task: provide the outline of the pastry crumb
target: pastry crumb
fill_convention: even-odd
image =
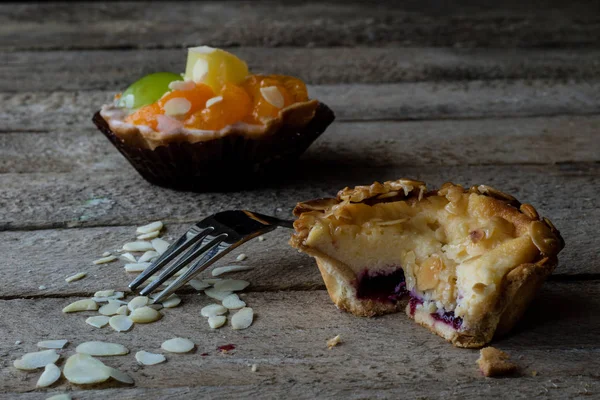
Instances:
[[[327,343],[328,348],[331,349],[341,343],[341,340],[340,335],[338,335],[328,340]]]
[[[489,377],[506,375],[515,372],[517,369],[517,365],[509,361],[510,356],[506,353],[493,347],[486,347],[480,350],[480,356],[477,363],[484,376]]]

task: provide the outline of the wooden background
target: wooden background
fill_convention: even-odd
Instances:
[[[75,399],[319,398],[533,398],[598,398],[600,391],[600,254],[598,193],[600,170],[600,3],[589,1],[502,1],[489,6],[477,1],[418,1],[370,3],[341,1],[220,2],[18,3],[0,6],[0,399],[43,399],[51,392],[72,391]],[[135,225],[163,219],[172,237],[182,233],[189,224],[219,210],[245,208],[288,218],[296,201],[333,194],[341,187],[401,177],[422,178],[432,187],[448,180],[467,185],[485,182],[534,205],[560,229],[568,244],[560,256],[561,264],[515,333],[495,344],[513,355],[523,369],[519,378],[484,379],[474,366],[478,351],[456,349],[399,314],[366,320],[337,311],[329,300],[313,261],[288,247],[286,230],[270,234],[265,242],[248,244],[243,250],[254,270],[236,275],[253,282],[246,297],[258,316],[248,331],[210,330],[198,311],[209,300],[190,292],[182,296],[185,304],[168,312],[162,321],[124,334],[90,328],[81,317],[64,317],[59,309],[77,298],[108,288],[125,289],[130,278],[115,264],[91,266],[91,260],[131,239]],[[283,186],[235,193],[181,193],[155,187],[143,181],[91,123],[92,112],[138,77],[159,70],[183,71],[186,46],[202,44],[224,47],[247,60],[253,71],[296,75],[308,82],[311,95],[333,107],[338,119],[304,156],[300,167]],[[132,356],[111,359],[109,364],[129,372],[137,382],[133,388],[113,383],[88,389],[69,385],[64,379],[48,391],[33,391],[38,374],[15,371],[11,362],[44,338],[115,341],[135,350],[155,348],[172,336],[190,337],[198,346],[197,354],[171,357],[165,365],[138,367]],[[83,270],[90,275],[77,283],[65,284],[64,277]],[[339,333],[345,343],[330,351],[324,342]],[[230,342],[238,349],[224,356],[214,349]],[[260,367],[254,374],[248,365],[256,363]]]

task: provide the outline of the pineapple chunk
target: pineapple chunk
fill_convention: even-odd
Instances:
[[[185,79],[194,81],[196,83],[203,83],[209,86],[218,94],[225,83],[232,83],[238,85],[242,83],[249,73],[246,63],[238,58],[234,55],[223,50],[213,48],[206,46],[189,48],[185,74]]]

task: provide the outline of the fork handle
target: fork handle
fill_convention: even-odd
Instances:
[[[281,227],[289,228],[290,229],[294,229],[293,224],[294,221],[280,219],[275,217],[266,215],[251,211],[243,210],[246,215],[254,220],[266,225],[273,225]]]

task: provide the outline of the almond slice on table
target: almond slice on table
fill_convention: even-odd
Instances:
[[[125,264],[124,268],[126,272],[133,273],[142,272],[152,263],[148,262],[140,262],[138,263],[131,263]]]
[[[172,308],[178,306],[181,302],[181,298],[174,294],[170,295],[165,301],[162,302],[162,305],[166,308]]]
[[[205,279],[201,281],[209,285],[214,285],[215,283],[224,280],[221,278],[208,278],[210,279]]]
[[[144,240],[153,239],[159,236],[160,232],[158,231],[153,231],[155,232],[151,232],[137,236],[136,239],[140,240]]]
[[[86,323],[97,328],[101,328],[105,326],[109,323],[110,318],[107,316],[94,316],[87,318],[85,321]]]
[[[231,317],[231,323],[232,329],[236,330],[240,330],[248,328],[252,324],[253,320],[253,308],[245,307],[240,310]]]
[[[149,323],[154,322],[158,320],[162,317],[162,314],[156,310],[152,308],[147,306],[142,306],[144,307],[137,308],[132,311],[129,317],[133,322],[138,323]]]
[[[167,361],[166,360],[165,356],[161,354],[157,354],[144,351],[138,351],[135,355],[135,357],[138,362],[139,363],[143,365],[153,365],[161,363],[165,361]]]
[[[15,368],[23,370],[33,370],[44,367],[49,364],[54,364],[60,357],[53,348],[52,350],[47,350],[36,352],[29,353],[25,354],[19,359],[15,360],[13,364]]]
[[[226,323],[227,319],[225,316],[221,315],[215,315],[217,316],[212,316],[208,318],[208,323],[211,329],[216,329],[222,326]]]
[[[104,297],[98,297],[96,296],[92,298],[93,301],[98,302],[107,302],[111,300],[113,300],[118,301],[124,297],[124,292],[114,292],[113,295]],[[124,305],[127,302],[123,302]]]
[[[124,346],[120,344],[114,343],[105,342],[97,341],[92,341],[88,342],[85,342],[78,345],[75,350],[78,353],[87,354],[93,356],[111,356],[124,355],[129,353],[129,350]]]
[[[43,372],[36,383],[36,387],[46,387],[50,386],[56,382],[60,378],[61,374],[61,370],[54,364],[47,364]]]
[[[234,292],[230,291],[221,291],[217,290],[214,288],[209,288],[203,291],[208,296],[216,300],[222,301],[224,298],[232,294]]]
[[[41,341],[37,343],[37,346],[41,348],[52,349],[62,349],[68,342],[68,340],[61,339],[59,340],[51,340]]]
[[[149,304],[150,300],[147,296],[137,296],[132,299],[127,305],[130,311],[134,311],[137,308],[143,307]]]
[[[107,366],[106,367],[111,377],[116,380],[123,383],[128,384],[134,384],[134,380],[127,374],[126,373],[114,368]]]
[[[174,338],[166,341],[161,344],[161,348],[166,351],[174,353],[185,353],[191,351],[195,346],[193,342],[188,339],[182,338]]]
[[[217,304],[209,304],[201,309],[201,315],[204,317],[211,317],[220,315],[224,314],[228,312],[227,308],[221,305]]]
[[[222,300],[222,305],[228,309],[238,309],[242,308],[246,306],[245,302],[241,300],[237,294],[233,293]]]
[[[239,255],[236,258],[237,261],[244,261],[247,257],[247,255],[243,253]]]
[[[143,252],[147,251],[154,250],[154,248],[151,242],[145,241],[136,241],[134,242],[130,242],[123,245],[123,250],[128,251],[136,251]]]
[[[250,283],[244,280],[225,279],[214,284],[214,289],[218,291],[225,292],[229,291],[232,292],[236,291],[240,291],[244,289],[250,285]]]
[[[114,315],[116,316],[112,316],[109,320],[109,324],[115,331],[120,332],[128,331],[133,326],[133,322],[128,316],[122,315]]]
[[[121,315],[127,315],[129,314],[129,310],[127,306],[128,305],[122,305],[116,310],[116,314]]]
[[[102,291],[97,291],[94,295],[94,297],[109,297],[114,295],[116,291],[112,290],[104,290]]]
[[[155,250],[152,250],[145,252],[139,259],[137,262],[140,263],[147,262],[159,256],[158,252],[154,251]]]
[[[105,316],[111,316],[117,314],[118,309],[122,306],[121,302],[113,300],[109,300],[108,303],[99,308],[99,313]]]
[[[128,252],[128,253],[121,254],[121,257],[128,261],[133,262],[131,263],[135,263],[137,262],[136,258],[132,254]]]
[[[226,273],[236,272],[250,270],[254,268],[253,266],[238,266],[232,265],[230,266],[226,266],[214,268],[212,271],[212,276],[216,277]]]
[[[107,263],[117,260],[117,257],[113,255],[109,255],[95,260],[94,259],[93,264],[97,264],[95,265]]]
[[[167,250],[170,245],[171,244],[162,239],[158,238],[151,240],[151,245],[152,245],[154,250],[155,250],[161,255]],[[151,250],[153,249],[148,249]]]
[[[156,231],[160,231],[163,227],[164,226],[162,222],[163,221],[156,221],[143,226],[137,227],[136,229],[136,233],[139,234],[145,234]]]
[[[212,285],[207,283],[206,282],[195,279],[193,279],[188,282],[188,283],[191,287],[192,286],[195,290],[200,291],[208,288]]]
[[[98,310],[98,304],[91,299],[82,299],[84,300],[79,300],[72,303],[63,308],[62,312],[67,313],[85,311],[94,311]]]
[[[109,370],[105,364],[89,355],[80,353],[78,353],[68,358],[63,369],[63,374],[69,382],[76,384],[90,384],[103,382],[109,379],[111,375]]]
[[[66,282],[68,283],[79,280],[87,276],[87,273],[85,272],[80,272],[78,273],[73,275],[66,278],[65,279]]]

